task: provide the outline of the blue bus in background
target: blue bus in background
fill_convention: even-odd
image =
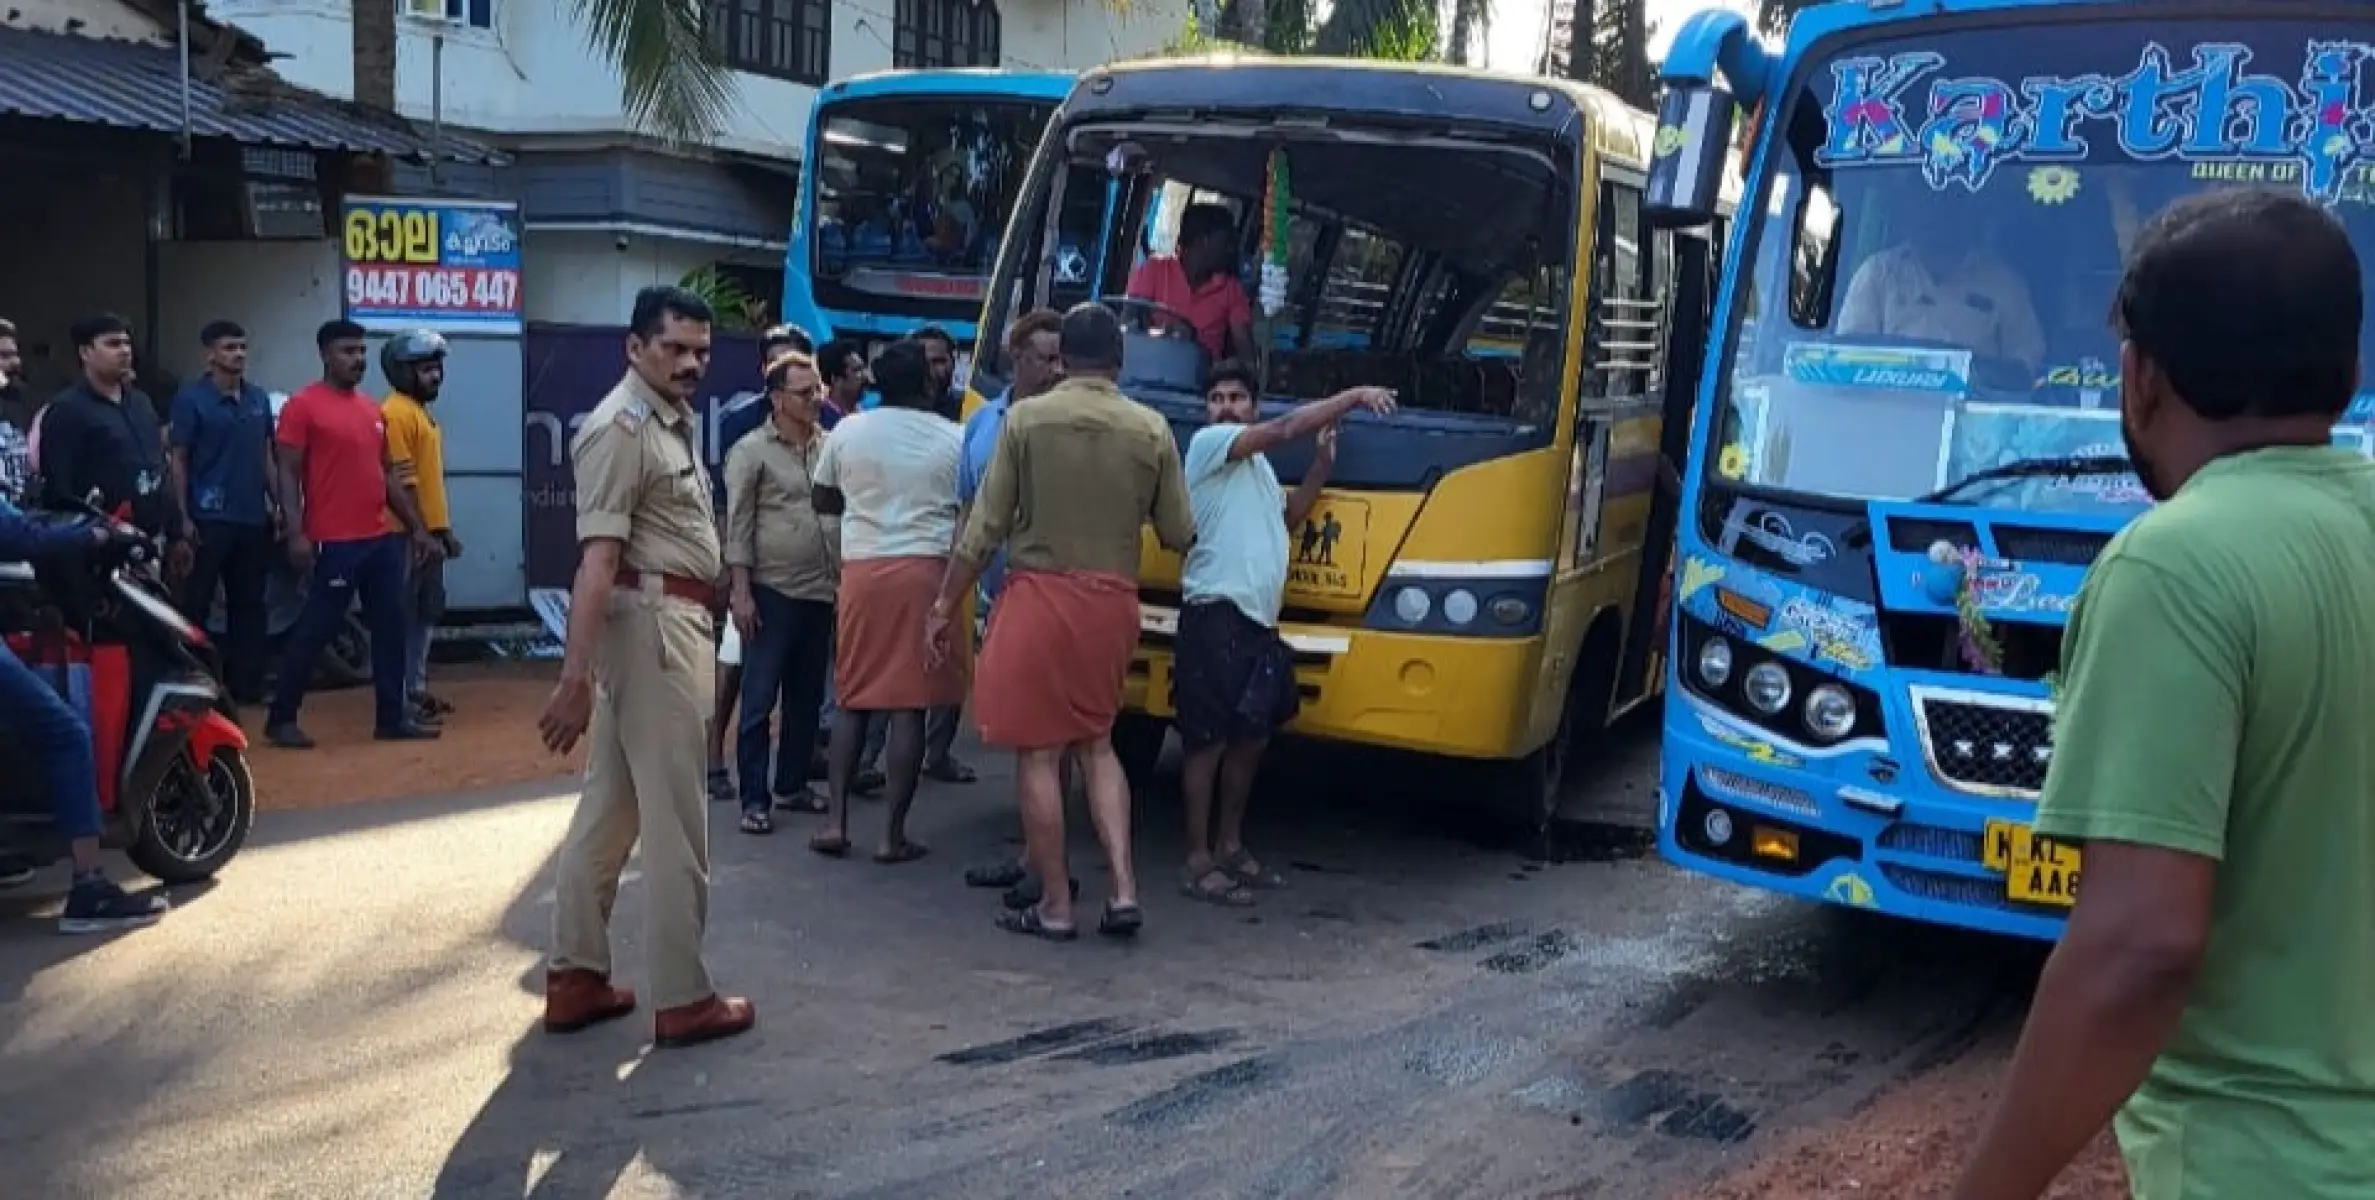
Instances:
[[[1075,81],[1070,74],[977,70],[881,71],[821,88],[812,113],[785,273],[784,319],[807,329],[819,343],[848,336],[874,346],[932,323],[948,330],[964,349],[970,347],[1001,236],[1042,132]]]
[[[2362,4],[2039,0],[1860,0],[1806,8],[1775,47],[1732,11],[1701,12],[1683,25],[1668,58],[1645,211],[1652,222],[1696,226],[1715,212],[1723,156],[1745,142],[1748,188],[1724,263],[1682,496],[1659,798],[1659,847],[1670,862],[1744,885],[1932,922],[2046,939],[2059,936],[2083,877],[2083,848],[2032,835],[2029,824],[2053,758],[2054,673],[2079,582],[2102,547],[2151,502],[2128,463],[2120,419],[2119,340],[2105,317],[2139,226],[2181,196],[2218,187],[2294,187],[2337,212],[2365,260],[2375,244],[2375,11]],[[2361,396],[2334,437],[2367,450],[2373,396]]]

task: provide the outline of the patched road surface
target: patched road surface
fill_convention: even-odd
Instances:
[[[803,818],[784,820],[772,840],[739,836],[718,808],[710,947],[717,975],[761,1008],[754,1035],[694,1051],[650,1052],[646,1019],[559,1039],[535,1033],[553,854],[573,797],[550,789],[266,816],[255,845],[214,888],[185,890],[168,924],[106,941],[63,939],[49,932],[57,879],[0,899],[0,1194],[27,1197],[1009,1197],[1619,1197],[1667,1195],[1751,1152],[1762,1134],[1835,1115],[2012,1020],[2039,959],[2033,947],[1926,931],[1778,901],[1672,871],[1624,829],[1586,828],[1546,862],[1445,829],[1409,771],[1323,763],[1266,780],[1254,847],[1288,865],[1293,887],[1241,912],[1177,896],[1178,801],[1163,793],[1141,801],[1139,841],[1150,925],[1138,944],[1043,944],[993,930],[994,894],[962,887],[961,867],[1008,849],[1014,828],[1007,774],[985,756],[980,784],[930,787],[915,827],[934,855],[898,868],[808,855]],[[1646,819],[1656,750],[1650,729],[1633,727],[1594,766],[1582,806],[1618,824]],[[640,890],[630,872],[619,920],[621,981],[640,980]],[[1075,822],[1085,919],[1102,893],[1086,822]],[[865,806],[852,835],[870,845],[880,806]]]

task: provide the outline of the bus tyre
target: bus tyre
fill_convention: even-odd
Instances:
[[[1145,714],[1125,712],[1117,716],[1111,734],[1111,744],[1135,792],[1143,792],[1151,787],[1169,729],[1169,722]]]

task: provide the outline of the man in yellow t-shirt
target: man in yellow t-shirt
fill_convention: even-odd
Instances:
[[[444,560],[459,557],[462,548],[452,529],[442,461],[442,432],[430,409],[441,392],[448,346],[442,336],[428,330],[395,334],[381,350],[381,365],[390,389],[382,409],[388,453],[398,482],[412,493],[423,523],[444,548]],[[426,672],[432,633],[445,612],[444,561],[417,558],[411,564],[406,596],[406,694],[418,720],[433,723],[452,710],[452,705],[426,691]],[[398,528],[391,513],[390,529]]]

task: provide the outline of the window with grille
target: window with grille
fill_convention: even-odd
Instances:
[[[708,33],[726,64],[733,69],[798,83],[822,86],[829,78],[830,50],[830,0],[707,0]]]
[[[994,0],[896,0],[893,67],[904,69],[995,67],[1000,65],[1000,17]]]

